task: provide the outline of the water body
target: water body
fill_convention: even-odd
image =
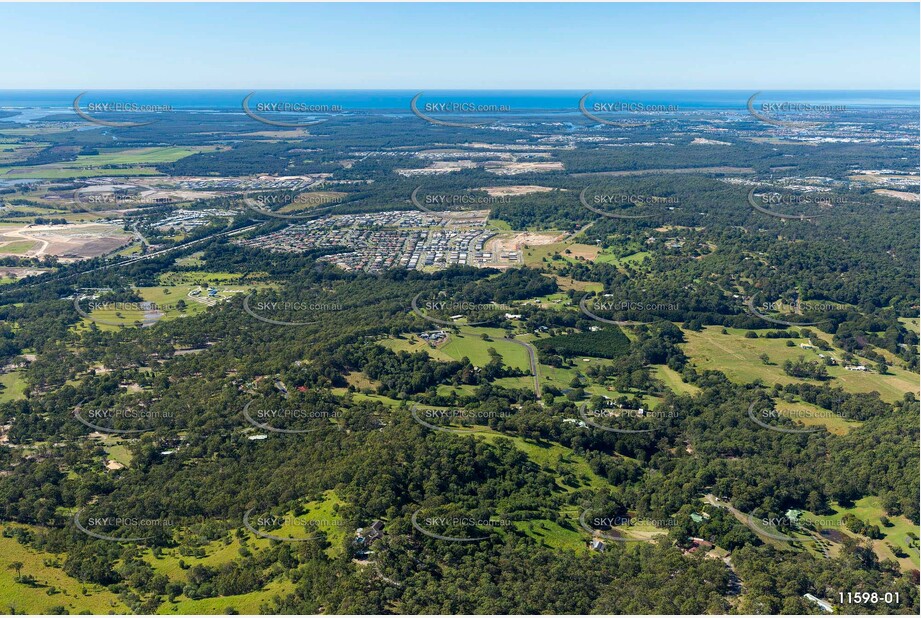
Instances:
[[[578,102],[587,91],[555,90],[426,90],[418,102],[421,110],[426,103],[458,103],[507,107],[509,115],[551,111],[569,113],[578,111]],[[249,103],[252,108],[259,103],[297,104],[339,106],[345,111],[406,114],[409,110],[409,102],[420,90],[257,90]],[[241,90],[98,90],[87,92],[80,102],[82,109],[92,103],[120,102],[141,105],[167,105],[175,110],[240,112],[242,100],[251,91]],[[640,103],[647,106],[673,106],[679,111],[706,110],[744,110],[754,90],[595,90],[587,102],[588,107],[595,103]],[[758,102],[799,102],[817,105],[844,105],[850,107],[919,107],[919,91],[891,90],[765,90],[758,96]],[[73,101],[80,92],[71,90],[0,90],[0,111],[19,111],[19,116],[0,118],[0,122],[30,122],[52,112],[72,113]]]

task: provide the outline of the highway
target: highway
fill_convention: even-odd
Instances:
[[[74,272],[56,277],[53,276],[38,283],[30,284],[22,287],[31,288],[47,284],[53,281],[60,281],[86,274],[108,269],[126,266],[145,260],[157,257],[217,238],[236,235],[248,232],[258,227],[262,223],[258,223],[248,226],[232,230],[217,233],[201,238],[179,244],[143,255],[130,258],[117,262],[108,263],[102,266],[79,272]]]

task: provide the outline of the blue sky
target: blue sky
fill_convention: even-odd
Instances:
[[[919,89],[919,7],[918,3],[814,4],[720,4],[335,4],[0,4],[0,35],[4,58],[0,88],[145,88],[458,89]]]

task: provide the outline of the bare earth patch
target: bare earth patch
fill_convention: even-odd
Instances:
[[[729,142],[728,142],[697,137],[690,143],[693,145],[733,145]]]
[[[45,255],[58,256],[62,262],[93,258],[108,254],[131,242],[133,236],[125,232],[121,227],[102,224],[87,223],[85,224],[50,225],[26,225],[14,230],[4,230],[4,237],[8,240],[18,240],[35,243],[24,255],[31,257],[41,257]],[[0,247],[0,255],[4,249]]]
[[[493,161],[487,163],[485,167],[486,171],[499,175],[514,175],[531,172],[537,172],[560,171],[564,169],[563,163],[558,161],[540,162],[505,162]]]
[[[891,197],[905,201],[913,202],[917,202],[921,201],[921,197],[919,194],[915,193],[885,189],[877,189],[873,191],[875,193]]]
[[[557,232],[514,232],[501,234],[490,239],[484,247],[484,251],[492,254],[491,261],[482,265],[486,267],[505,268],[513,266],[519,266],[524,263],[524,253],[526,246],[536,246],[552,244],[561,240],[561,234]]]
[[[535,185],[514,185],[516,186],[494,187],[486,187],[481,189],[491,196],[498,197],[507,197],[520,196],[535,193],[541,193],[553,191],[553,187],[546,187]]]

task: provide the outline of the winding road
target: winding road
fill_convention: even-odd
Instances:
[[[530,368],[534,381],[534,389],[537,400],[541,400],[541,393],[539,379],[539,366],[538,366],[536,349],[530,343],[512,338],[506,338],[507,341],[521,346],[525,348],[529,357]]]

